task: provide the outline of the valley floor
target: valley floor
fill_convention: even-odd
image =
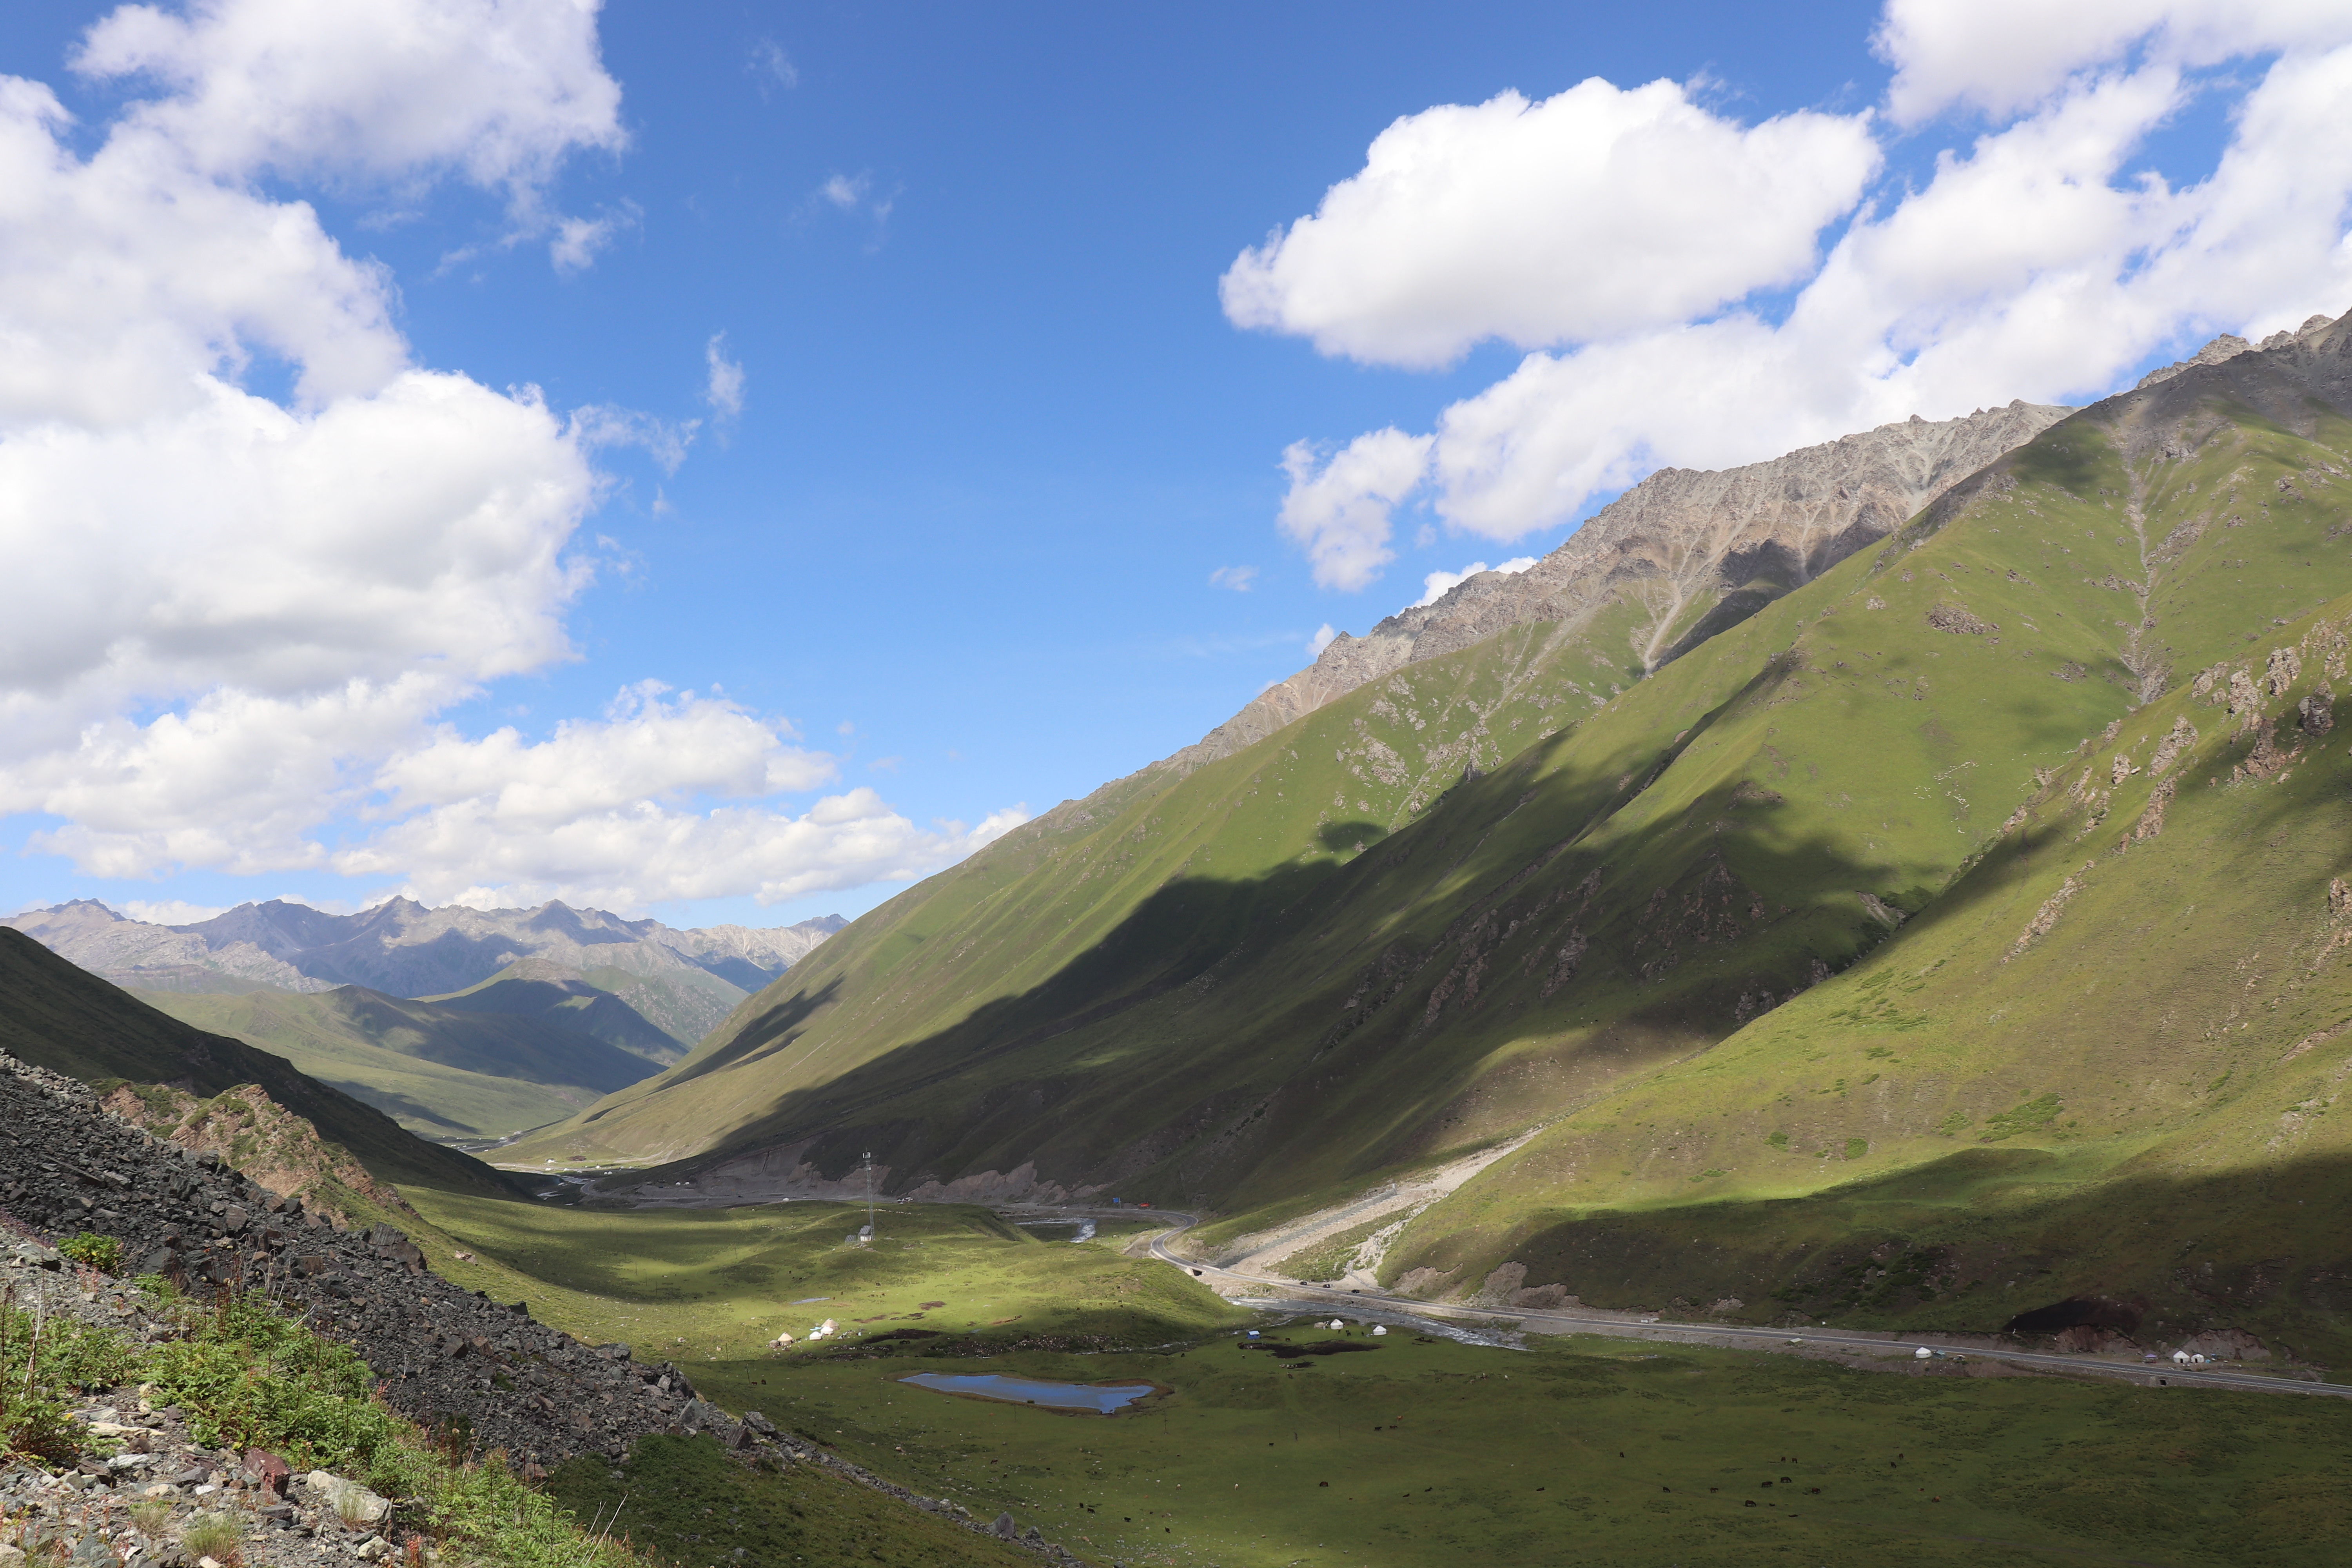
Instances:
[[[1397,1329],[1377,1338],[1359,1321],[1339,1331],[1222,1302],[1185,1271],[1117,1252],[1135,1229],[1073,1246],[979,1210],[933,1205],[884,1209],[878,1246],[854,1245],[863,1206],[814,1203],[722,1211],[595,1213],[417,1194],[420,1209],[475,1258],[435,1266],[531,1299],[535,1313],[588,1339],[629,1339],[685,1366],[707,1396],[734,1410],[753,1409],[876,1473],[988,1518],[1003,1510],[1092,1561],[1283,1568],[1476,1559],[1488,1564],[2022,1563],[2066,1560],[2166,1565],[2329,1563],[2352,1554],[2352,1486],[2334,1459],[2352,1439],[2352,1402],[2038,1378],[1899,1377],[1748,1350],[1543,1334],[1516,1345]],[[999,1373],[1077,1383],[1146,1382],[1163,1392],[1108,1419],[940,1394],[899,1381],[919,1372]],[[628,1485],[619,1474],[562,1478],[573,1507],[610,1506]],[[828,1315],[843,1326],[839,1342],[772,1350],[779,1329],[798,1335]],[[1284,1348],[1244,1349],[1252,1327]],[[699,1568],[682,1536],[672,1560]]]

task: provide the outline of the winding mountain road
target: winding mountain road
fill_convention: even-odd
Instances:
[[[1172,1211],[1151,1211],[1151,1216],[1172,1223],[1148,1243],[1151,1258],[1198,1276],[1213,1288],[1221,1283],[1273,1288],[1276,1294],[1237,1299],[1275,1309],[1330,1310],[1378,1318],[1369,1308],[1429,1322],[1465,1319],[1555,1333],[1585,1332],[1666,1342],[1726,1344],[1799,1354],[1808,1349],[1885,1352],[1902,1346],[1924,1346],[1981,1360],[2067,1373],[2107,1376],[2147,1387],[2193,1386],[2266,1393],[2288,1393],[2342,1398],[2352,1397],[2352,1386],[2202,1367],[2109,1362],[2079,1356],[1944,1342],[1937,1336],[1910,1337],[1864,1331],[1642,1321],[1622,1315],[1554,1310],[1500,1310],[1447,1304],[1442,1306],[1378,1291],[1317,1289],[1267,1275],[1229,1269],[1180,1255],[1169,1245],[1198,1221],[1198,1216]],[[1134,1210],[1109,1211],[1135,1218]]]

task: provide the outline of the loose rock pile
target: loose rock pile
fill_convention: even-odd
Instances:
[[[549,1466],[586,1451],[618,1458],[637,1436],[690,1426],[740,1443],[740,1425],[698,1400],[675,1366],[637,1364],[621,1345],[592,1349],[530,1320],[521,1304],[501,1306],[425,1270],[421,1251],[397,1230],[343,1231],[246,1178],[211,1152],[189,1154],[108,1114],[80,1082],[0,1056],[0,1205],[19,1221],[58,1236],[86,1230],[121,1238],[127,1273],[166,1275],[199,1290],[226,1287],[265,1291],[304,1317],[312,1330],[354,1348],[383,1379],[386,1402],[423,1426],[467,1433],[476,1452],[503,1448],[519,1467]]]
[[[731,1449],[763,1452],[779,1460],[816,1463],[929,1511],[982,1529],[958,1504],[918,1496],[778,1429],[755,1411],[739,1421],[703,1399],[674,1364],[635,1363],[627,1345],[586,1346],[530,1319],[523,1302],[503,1305],[446,1281],[425,1268],[422,1251],[393,1226],[343,1231],[230,1169],[216,1153],[184,1152],[108,1113],[86,1085],[0,1053],[0,1221],[37,1245],[21,1247],[4,1271],[21,1280],[58,1267],[54,1253],[37,1244],[86,1229],[122,1240],[126,1273],[164,1275],[199,1292],[223,1287],[265,1291],[320,1334],[352,1347],[378,1375],[385,1402],[422,1427],[459,1438],[478,1455],[501,1448],[528,1478],[583,1453],[619,1459],[641,1436],[709,1434]],[[152,1340],[175,1331],[142,1309],[135,1290],[90,1295],[88,1315]],[[1030,1533],[1022,1543],[1060,1561],[1068,1554]]]

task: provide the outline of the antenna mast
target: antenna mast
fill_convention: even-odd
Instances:
[[[869,1243],[875,1238],[875,1181],[870,1149],[865,1155],[868,1192],[868,1219],[866,1233]]]

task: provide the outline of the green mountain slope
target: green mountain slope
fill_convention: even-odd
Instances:
[[[517,1196],[507,1178],[473,1158],[422,1141],[372,1107],[304,1075],[284,1060],[237,1040],[192,1027],[75,966],[18,931],[0,929],[0,1047],[22,1060],[92,1083],[112,1080],[171,1084],[207,1097],[241,1084],[257,1084],[280,1107],[309,1121],[322,1137],[344,1148],[380,1179],[488,1196]]]
[[[2335,324],[2084,410],[1948,493],[1899,532],[1759,609],[1646,678],[1610,617],[1515,629],[1368,685],[1252,747],[1181,776],[1139,773],[862,918],[741,1009],[683,1063],[530,1142],[540,1154],[690,1160],[666,1179],[810,1164],[837,1173],[866,1146],[891,1165],[891,1187],[1034,1163],[1041,1178],[1239,1212],[1290,1205],[1550,1122],[1538,1141],[1416,1223],[1390,1259],[1471,1285],[1497,1262],[1570,1265],[1582,1206],[1712,1202],[1752,1165],[1709,1154],[1653,1191],[1630,1150],[1697,1143],[1700,1116],[1808,1151],[1789,1202],[1875,1171],[1885,1136],[1857,1128],[1825,1147],[1781,1107],[1792,1085],[1745,1052],[1815,1008],[1854,1011],[1875,950],[1905,921],[1904,952],[1990,898],[1993,848],[2032,830],[2034,801],[2088,764],[2083,745],[2199,699],[2194,683],[2352,588],[2352,324]],[[1964,1065],[1907,1080],[1925,1140],[1954,1117],[2001,1131],[1990,1155],[2071,1158],[2063,1086],[2006,1082],[1991,1094]],[[2103,1047],[2142,1098],[2117,1108],[2118,1137],[2142,1137],[2188,1082],[2182,1063],[2136,1034]],[[2202,971],[2200,938],[2153,931],[2143,939],[2164,974]],[[1974,983],[1987,1016],[2032,973],[2032,952]],[[1654,1293],[1705,1271],[1647,1237],[1663,1259],[1622,1289]],[[2236,1160],[2254,1155],[2202,1102],[2180,1101]],[[1967,1163],[1922,1181],[1962,1193],[1985,1178]],[[2026,1234],[1993,1206],[1974,1209],[2012,1250]],[[1796,1280],[1802,1268],[1759,1275],[1755,1252],[1724,1279]],[[2033,1038],[2085,1026],[2045,1008]],[[1751,1205],[1737,1222],[1760,1239],[1771,1218]]]
[[[1523,1286],[1558,1282],[1596,1305],[1742,1297],[1757,1316],[1834,1314],[1925,1326],[1985,1327],[2069,1300],[2079,1321],[2183,1332],[2221,1316],[2329,1360],[2352,1349],[2352,1239],[2341,1219],[2352,1196],[2352,1127],[2332,1114],[2352,1072],[2352,766],[2334,716],[2352,641],[2352,595],[2249,646],[2078,747],[1962,879],[1863,963],[1790,1001],[1711,1049],[1635,1079],[1560,1121],[1412,1224],[1387,1252],[1389,1279],[1427,1268],[1427,1288],[1475,1283],[1504,1262],[1524,1265]]]
[[[646,978],[611,969],[596,970],[597,980],[541,960],[527,958],[465,991],[423,999],[449,1010],[531,1018],[587,1035],[645,1060],[665,1066],[680,1058],[706,1029],[684,1039],[654,1024],[617,994],[620,987]]]
[[[553,1017],[478,1011],[442,1003],[395,998],[356,985],[300,995],[269,990],[233,995],[181,993],[133,994],[155,1008],[193,1026],[281,1054],[299,1070],[378,1109],[422,1137],[497,1138],[560,1120],[612,1091],[653,1075],[654,1064]],[[601,997],[614,1009],[628,1011],[614,997]]]

